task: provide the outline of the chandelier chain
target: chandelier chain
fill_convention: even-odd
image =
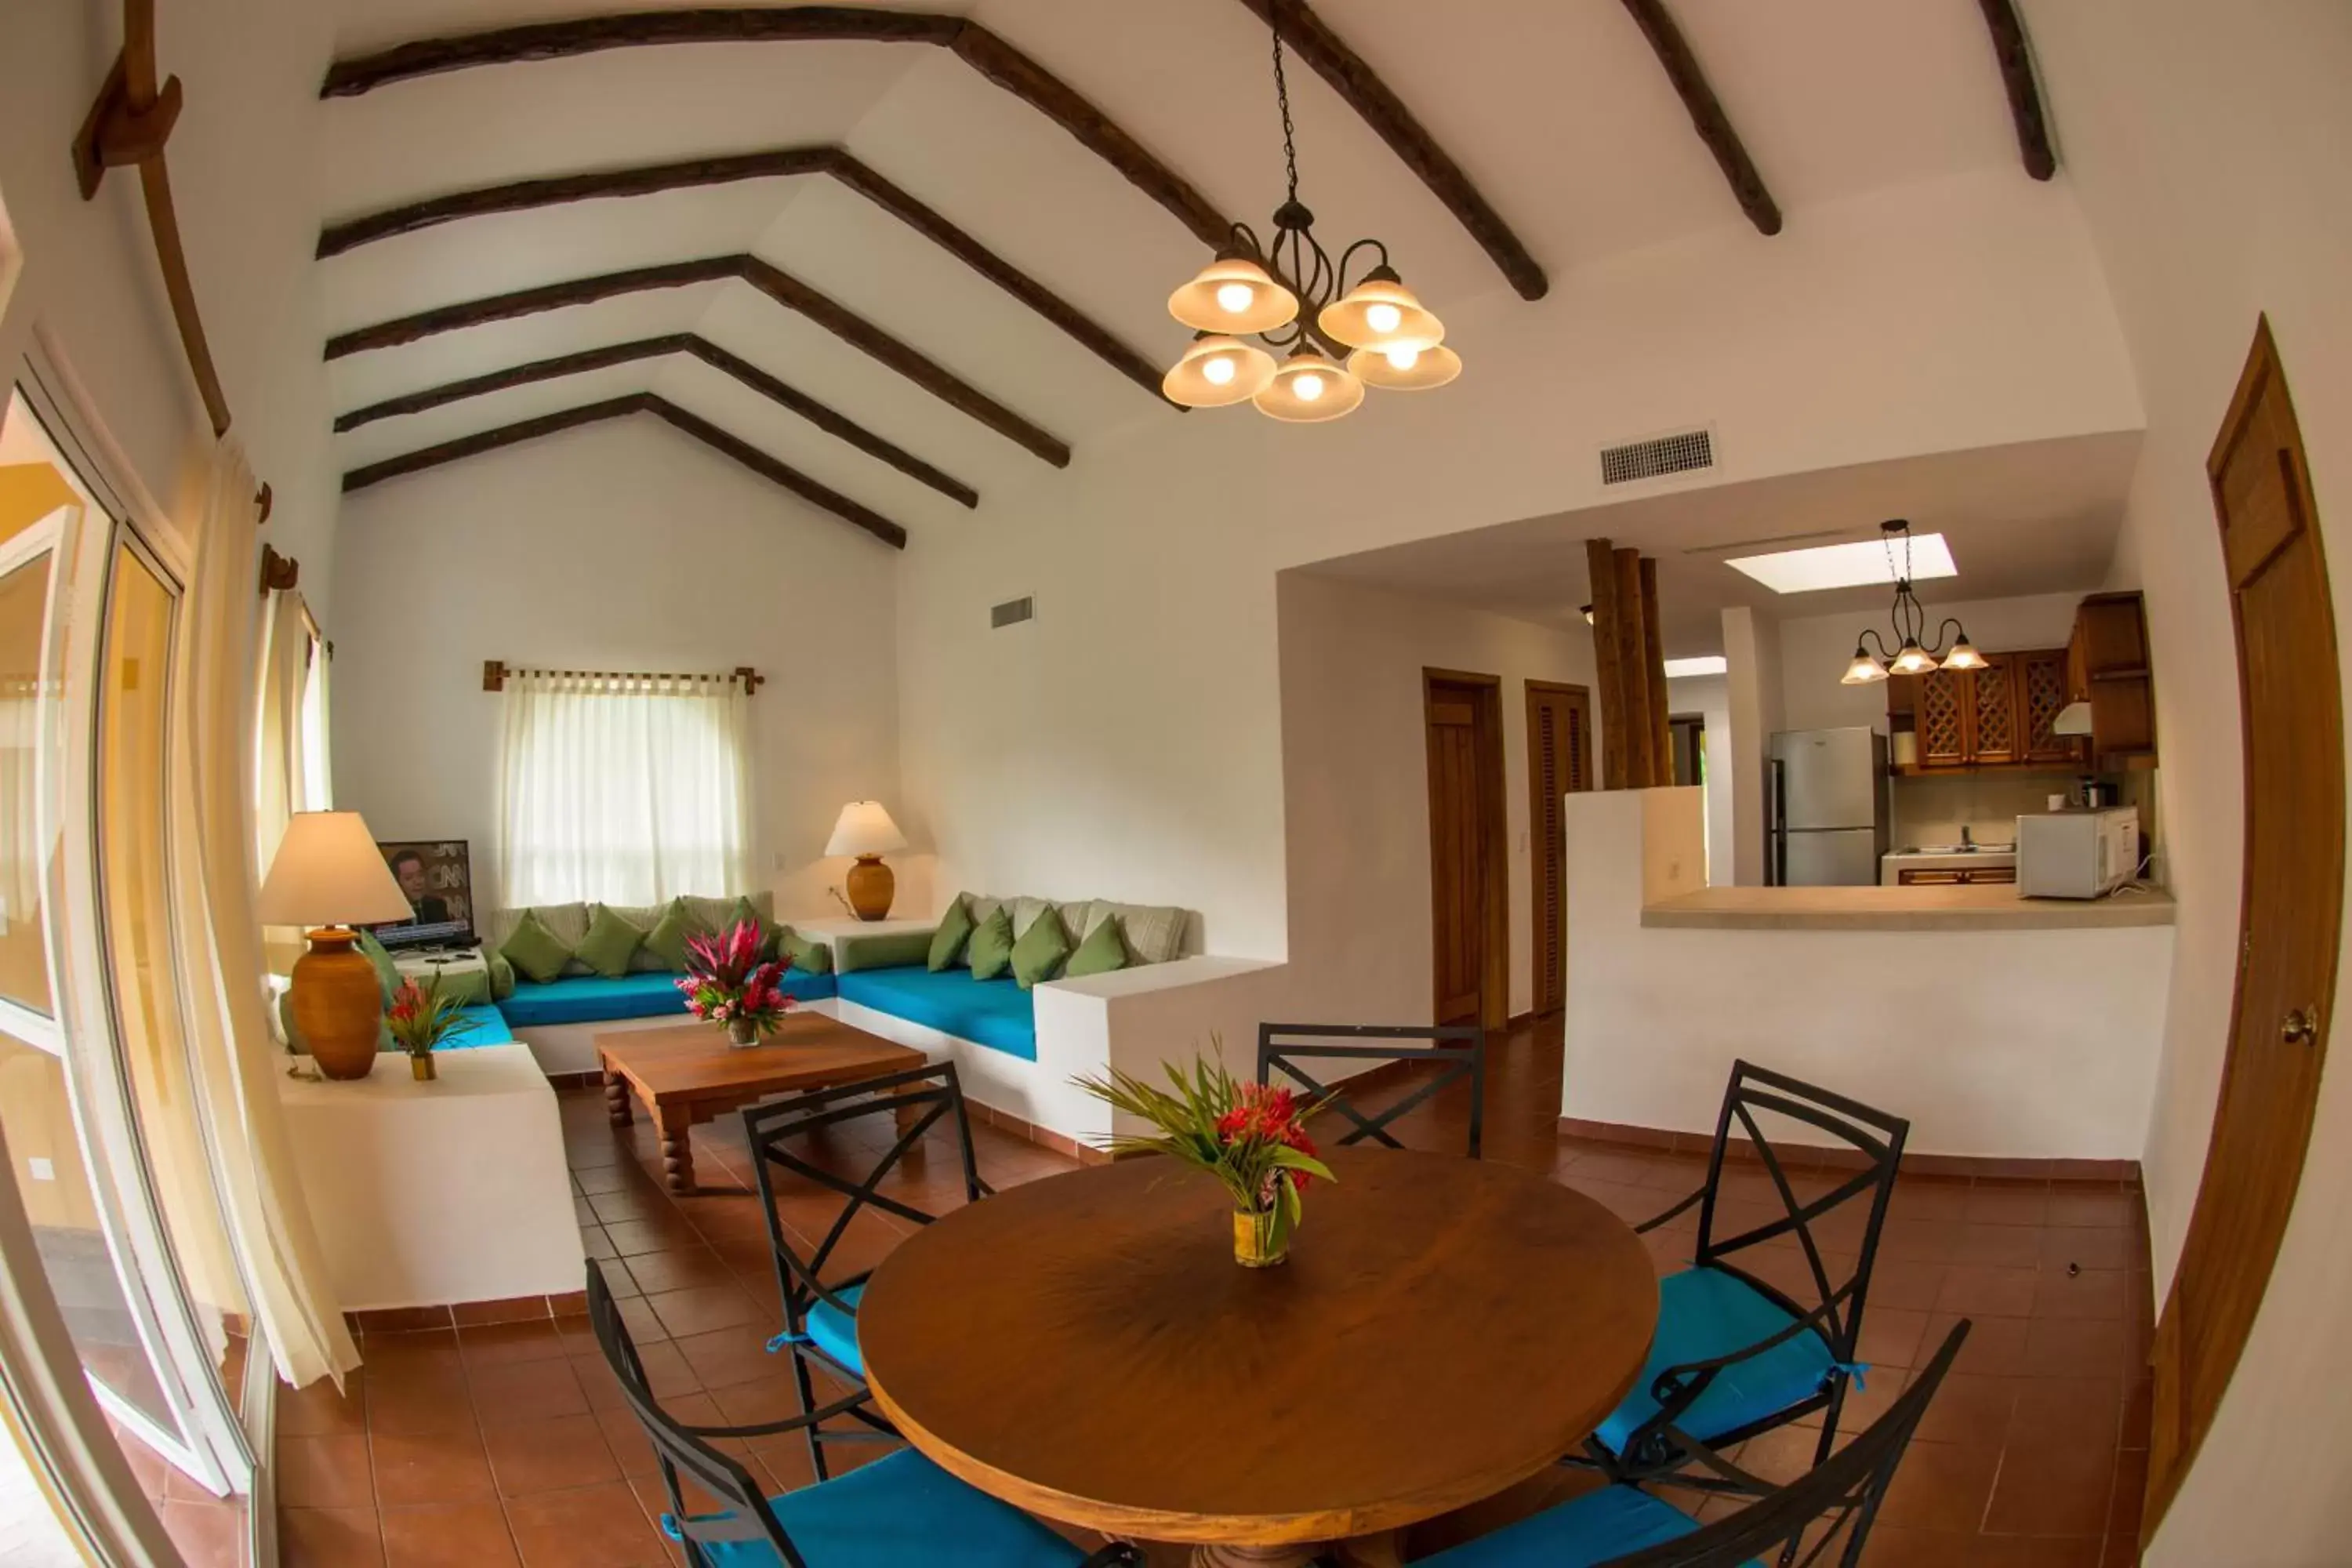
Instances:
[[[1269,10],[1273,66],[1284,143],[1287,198],[1294,202],[1297,199],[1298,177],[1295,141],[1295,130],[1287,91],[1284,50],[1279,24],[1282,0],[1271,0]]]

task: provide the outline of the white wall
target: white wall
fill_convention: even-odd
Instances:
[[[1867,725],[1887,733],[1887,689],[1884,683],[1848,687],[1841,684],[1861,630],[1874,626],[1886,637],[1887,616],[1881,611],[1788,619],[1779,625],[1786,729],[1803,730]],[[2071,638],[2075,612],[2084,593],[2059,593],[1989,600],[1948,602],[1937,597],[1933,582],[1919,586],[1930,617],[1960,619],[1975,647],[1989,652],[2063,647]]]
[[[2068,179],[2075,183],[2111,280],[2147,406],[2147,430],[2115,574],[2147,592],[2162,756],[2160,792],[2179,921],[2163,1077],[2145,1162],[2159,1300],[2185,1235],[2218,1093],[2233,984],[2242,826],[2237,689],[2221,559],[2203,464],[2248,351],[2258,311],[2269,314],[2307,447],[2325,542],[2340,565],[2352,558],[2352,229],[2344,150],[2352,143],[2352,10],[2333,0],[2218,7],[2197,0],[2027,0]],[[2320,1099],[2298,1203],[2252,1338],[2199,1460],[2146,1559],[2157,1568],[2220,1563],[2269,1568],[2342,1563],[2352,1531],[2352,1490],[2343,1484],[2344,1455],[2352,1449],[2352,1342],[2341,1329],[2352,1293],[2352,1049],[2339,1033]]]
[[[1766,879],[1769,736],[1786,728],[1778,628],[1749,608],[1736,605],[1722,612],[1727,660],[1733,853],[1731,882],[1746,886],[1762,885]]]
[[[1675,679],[1668,682],[1670,713],[1699,712],[1704,723],[1707,882],[1712,885],[1731,885],[1736,879],[1736,818],[1729,688],[1727,675]]]
[[[485,659],[528,667],[682,671],[755,667],[769,680],[751,700],[754,874],[777,890],[780,916],[840,914],[824,889],[839,883],[848,862],[820,857],[842,803],[878,797],[898,815],[895,552],[671,428],[643,417],[558,436],[356,492],[344,507],[334,679],[336,797],[384,837],[465,837],[471,840],[478,898],[494,908],[500,699],[480,689]],[[924,837],[900,815],[918,854],[896,856],[900,913],[931,913]]]
[[[1289,986],[1300,1005],[1311,999],[1331,1021],[1419,1023],[1432,1016],[1433,939],[1423,672],[1430,668],[1498,676],[1504,735],[1503,792],[1508,818],[1510,945],[1509,1010],[1514,1016],[1532,1010],[1531,860],[1525,682],[1531,679],[1592,687],[1593,663],[1590,629],[1553,627],[1381,592],[1292,570],[1278,579],[1282,751],[1289,901]]]
[[[1854,931],[1648,928],[1640,923],[1643,903],[1696,888],[1697,813],[1673,790],[1571,796],[1568,816],[1568,998],[1563,1115],[1677,1131],[1711,1132],[1732,1064],[1740,1058],[1822,1084],[1912,1120],[1911,1150],[1925,1153],[2028,1158],[2135,1159],[2146,1136],[2165,1011],[2159,984],[2174,942],[2170,927],[2025,931]]]

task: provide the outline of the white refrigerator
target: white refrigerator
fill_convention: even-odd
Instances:
[[[1889,787],[1886,738],[1867,726],[1775,733],[1769,753],[1767,882],[1785,886],[1866,886],[1879,883],[1881,858],[1889,851]]]

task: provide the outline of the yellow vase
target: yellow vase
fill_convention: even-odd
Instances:
[[[430,1052],[421,1053],[411,1053],[410,1059],[414,1079],[417,1081],[432,1081],[437,1079],[437,1067],[434,1057]]]
[[[1275,1212],[1256,1213],[1235,1211],[1233,1215],[1234,1250],[1236,1262],[1246,1268],[1260,1268],[1278,1266],[1287,1261],[1288,1239],[1286,1236],[1277,1243],[1277,1215]]]

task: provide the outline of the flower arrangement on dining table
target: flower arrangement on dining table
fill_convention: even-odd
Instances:
[[[781,959],[761,959],[759,952],[763,934],[756,922],[743,920],[718,935],[698,934],[688,937],[685,944],[688,973],[675,983],[693,1016],[725,1026],[732,1045],[748,1047],[776,1028],[797,1004],[782,987],[786,965]]]
[[[442,1041],[476,1026],[473,1021],[464,1016],[464,1003],[458,994],[443,991],[437,972],[428,984],[421,986],[412,978],[404,980],[386,1004],[385,1025],[396,1043],[409,1056],[414,1079],[425,1082],[438,1078],[433,1054]]]
[[[1164,1068],[1174,1093],[1114,1068],[1103,1078],[1081,1076],[1075,1082],[1112,1108],[1156,1128],[1155,1134],[1113,1133],[1105,1143],[1112,1154],[1164,1153],[1210,1173],[1224,1186],[1234,1204],[1234,1243],[1236,1260],[1247,1268],[1271,1267],[1284,1262],[1304,1215],[1303,1195],[1314,1180],[1335,1181],[1303,1127],[1315,1108],[1287,1089],[1235,1080],[1221,1061],[1222,1042],[1219,1059],[1197,1058],[1188,1069],[1171,1062]]]

